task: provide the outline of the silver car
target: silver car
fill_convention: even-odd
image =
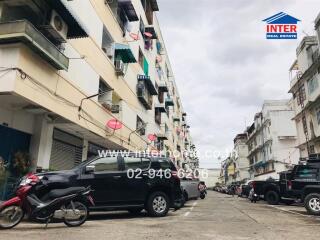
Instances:
[[[199,184],[199,180],[197,179],[186,178],[182,178],[181,181],[181,186],[183,190],[183,196],[185,201],[187,201],[191,199],[195,199],[199,198],[200,194],[199,187],[198,189]]]

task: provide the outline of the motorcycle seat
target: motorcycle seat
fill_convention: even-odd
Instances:
[[[85,190],[87,188],[83,187],[69,187],[71,188],[61,189],[56,189],[52,190],[42,198],[42,201],[52,200],[53,199],[69,195],[77,193]]]

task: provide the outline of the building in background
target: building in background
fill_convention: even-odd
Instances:
[[[292,102],[288,100],[269,100],[264,102],[261,112],[257,113],[254,118],[254,122],[247,130],[248,138],[247,142],[248,148],[248,156],[250,167],[249,174],[250,172],[250,179],[263,180],[270,178],[278,179],[278,172],[287,170],[291,168],[293,164],[298,164],[299,156],[298,150],[294,147],[296,146],[297,135],[295,125],[292,119],[294,116],[294,112],[292,108]]]
[[[238,182],[244,182],[249,179],[249,161],[247,157],[248,155],[248,145],[246,144],[247,140],[247,133],[240,133],[242,134],[237,134],[234,140],[234,147],[232,155],[233,162],[235,163],[235,181]]]
[[[86,1],[48,0],[31,1],[25,0],[2,0],[0,6],[0,156],[4,159],[10,173],[5,185],[9,186],[24,171],[26,166],[31,165],[47,169],[69,169],[88,157],[94,156],[103,149],[116,150],[155,150],[165,153],[176,151],[181,152],[195,148],[190,135],[190,127],[187,122],[187,115],[184,111],[157,18],[155,13],[159,10],[157,0],[132,0],[120,1],[90,0]],[[192,159],[182,154],[173,160],[181,167],[186,164],[191,168],[198,166],[198,159]],[[18,167],[15,162],[24,162]]]
[[[307,36],[303,38],[296,50],[296,59],[290,69],[291,77],[290,88],[289,92],[292,93],[294,116],[294,120],[296,124],[298,140],[297,141],[297,148],[299,149],[301,158],[305,158],[312,154],[320,154],[320,90],[319,86],[320,70],[319,42],[320,36],[320,13],[315,21],[316,36]]]
[[[219,184],[220,170],[219,168],[200,168],[198,169],[200,177],[200,181],[204,181],[206,184],[207,188],[213,188],[218,182]]]

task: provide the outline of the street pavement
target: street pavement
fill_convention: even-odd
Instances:
[[[199,239],[203,240],[208,239],[226,240],[231,239],[257,239],[276,240],[280,239],[289,240],[319,239],[320,233],[320,218],[306,215],[304,207],[278,205],[280,206],[268,206],[262,200],[256,204],[252,203],[245,199],[209,191],[206,199],[189,201],[185,207],[175,212],[171,211],[167,217],[161,218],[150,218],[144,213],[137,217],[132,216],[126,212],[95,213],[84,225],[78,228],[68,228],[62,223],[51,223],[46,230],[43,225],[23,222],[14,229],[0,232],[0,240],[8,239],[57,240],[63,239],[70,240],[93,239],[91,240],[110,239],[118,240],[127,239],[145,239],[149,240],[154,239],[171,239],[180,240],[184,239],[192,240]]]

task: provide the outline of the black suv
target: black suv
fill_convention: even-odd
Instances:
[[[75,186],[91,186],[94,191],[93,196],[96,205],[89,210],[127,210],[135,215],[145,209],[149,215],[156,217],[161,217],[166,215],[170,208],[178,209],[181,204],[182,194],[180,186],[180,180],[177,174],[177,170],[173,163],[168,158],[160,157],[141,157],[132,155],[124,156],[118,154],[113,156],[99,157],[83,162],[72,170],[41,173],[44,177],[43,179],[47,181],[47,187],[44,192],[39,194],[44,194],[52,188],[63,188]]]

